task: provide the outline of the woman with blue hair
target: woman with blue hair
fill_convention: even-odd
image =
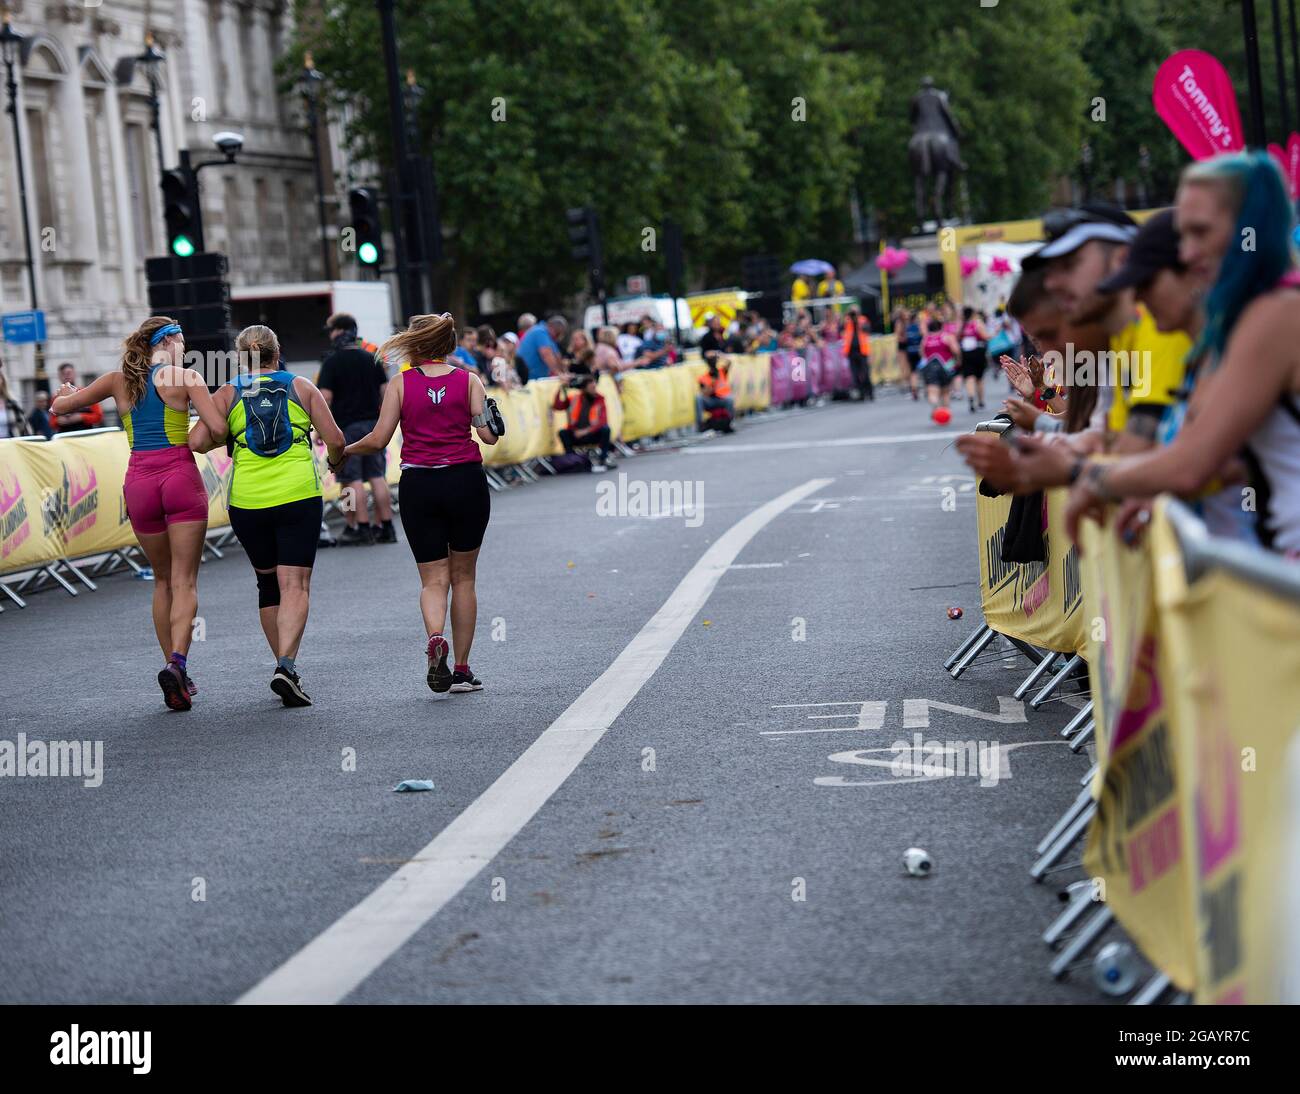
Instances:
[[[1181,258],[1204,294],[1204,328],[1192,356],[1203,361],[1183,424],[1168,445],[1109,464],[1091,461],[1080,467],[1067,518],[1072,536],[1084,514],[1098,514],[1104,503],[1125,498],[1147,498],[1166,491],[1189,498],[1203,493],[1240,456],[1250,470],[1260,543],[1290,557],[1300,558],[1300,281],[1292,245],[1294,210],[1280,172],[1268,154],[1255,152],[1222,156],[1193,164],[1184,171],[1176,203]]]
[[[123,486],[125,508],[133,530],[153,572],[153,623],[166,663],[157,676],[167,708],[177,711],[190,710],[197,690],[188,673],[187,660],[197,608],[197,578],[208,522],[209,498],[188,442],[191,408],[208,428],[225,437],[225,419],[217,409],[201,374],[185,365],[185,341],[181,326],[166,316],[153,316],[125,339],[120,368],[100,376],[84,389],[64,383],[50,407],[55,414],[73,413],[113,396],[131,449]]]

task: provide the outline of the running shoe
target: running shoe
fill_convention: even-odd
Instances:
[[[439,694],[449,692],[453,677],[447,663],[449,648],[446,639],[440,635],[434,635],[429,638],[427,649],[428,665],[426,680],[430,689]]]
[[[590,470],[594,473],[604,473],[610,470],[609,466],[603,463],[593,463]]]
[[[386,527],[380,526],[374,537],[374,542],[378,543],[389,544],[398,542],[398,539],[395,527],[391,526]]]
[[[197,695],[198,691],[197,685],[189,675],[187,671],[184,672],[185,686],[188,694],[191,698]]]
[[[450,690],[453,693],[463,693],[483,690],[483,682],[474,676],[472,671],[458,671],[453,674]]]
[[[158,682],[163,692],[165,705],[173,711],[189,711],[192,707],[191,698],[186,686],[185,674],[174,664],[169,662],[158,674]]]
[[[312,705],[312,701],[302,688],[300,678],[296,672],[292,672],[282,666],[278,666],[270,683],[271,690],[279,696],[286,707],[306,707]]]
[[[339,544],[344,545],[368,545],[373,542],[369,525],[363,526],[359,525],[355,527],[350,526],[345,529],[339,537]]]

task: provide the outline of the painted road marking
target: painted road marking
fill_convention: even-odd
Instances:
[[[236,1001],[241,1004],[340,1002],[374,972],[481,872],[507,845],[566,780],[659,667],[742,549],[773,519],[804,498],[835,481],[818,477],[790,490],[743,517],[705,551],[661,607],[604,672],[486,790],[424,848],[368,896]]]
[[[682,449],[686,454],[705,455],[792,450],[815,448],[884,445],[933,441],[952,442],[957,434],[930,433],[884,436],[820,439],[809,441],[759,442],[744,444],[722,444]]]

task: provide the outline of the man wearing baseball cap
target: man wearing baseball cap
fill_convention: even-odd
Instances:
[[[1125,268],[1140,230],[1124,210],[1102,203],[1095,203],[1071,211],[1044,218],[1050,240],[1025,261],[1028,267],[1043,266],[1045,286],[1071,324],[1100,324],[1107,334],[1109,355],[1104,370],[1100,360],[1090,381],[1099,385],[1098,408],[1090,425],[1107,432],[1114,452],[1138,451],[1153,444],[1160,422],[1182,386],[1185,360],[1192,341],[1182,331],[1161,332],[1148,311],[1137,303],[1134,287],[1125,285],[1105,292],[1102,285]]]

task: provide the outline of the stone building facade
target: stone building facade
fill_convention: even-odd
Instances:
[[[279,90],[287,76],[276,68],[292,37],[291,2],[281,0],[8,0],[14,29],[27,36],[18,68],[19,117],[41,308],[47,315],[46,366],[51,377],[60,361],[77,362],[82,381],[114,367],[121,338],[148,314],[143,260],[165,252],[159,160],[146,69],[130,60],[144,52],[147,34],[162,48],[160,130],[163,164],[174,167],[182,147],[197,161],[219,158],[211,138],[223,129],[240,132],[245,142],[236,165],[207,168],[200,174],[207,248],[229,255],[233,285],[316,281],[339,273],[324,270],[312,152],[300,93]],[[0,114],[0,312],[24,311],[30,303],[11,120]],[[322,123],[326,214],[333,263],[347,177],[339,152],[341,131]],[[11,383],[29,406],[35,372],[33,347],[5,345],[3,351]]]

